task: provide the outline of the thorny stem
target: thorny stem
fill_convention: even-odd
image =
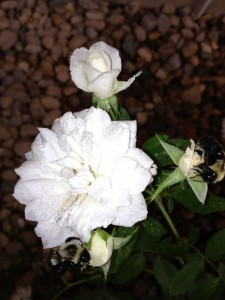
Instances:
[[[72,287],[88,282],[94,279],[97,279],[101,277],[101,276],[102,275],[99,274],[95,275],[89,278],[80,280],[67,285],[67,286],[58,293],[52,298],[51,299],[51,300],[55,300],[59,298],[62,294]]]

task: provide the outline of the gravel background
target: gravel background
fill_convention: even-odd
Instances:
[[[97,41],[104,41],[120,50],[123,68],[119,80],[126,80],[141,69],[142,73],[130,88],[120,94],[120,101],[138,122],[138,146],[155,133],[164,133],[172,137],[195,138],[207,134],[222,139],[221,133],[223,118],[225,118],[225,17],[207,14],[198,19],[192,13],[191,9],[187,7],[176,8],[171,3],[160,7],[149,8],[145,1],[112,0],[106,1],[83,0],[78,1],[64,0],[40,1],[32,0],[8,1],[0,1],[0,165],[1,169],[0,236],[0,268],[3,273],[1,286],[5,285],[4,300],[8,298],[16,286],[35,284],[35,280],[43,275],[43,261],[32,264],[33,257],[40,257],[41,243],[33,232],[33,223],[24,221],[24,207],[13,200],[12,193],[17,177],[13,170],[24,161],[24,153],[29,151],[31,143],[38,132],[37,127],[50,127],[54,119],[69,111],[77,111],[90,107],[90,95],[78,90],[70,78],[69,69],[69,58],[75,48],[83,46],[88,47]],[[208,220],[203,218],[202,225],[208,230],[212,230]],[[218,185],[216,189],[217,193],[224,193],[222,185]],[[30,252],[30,258],[26,257],[27,248]],[[26,258],[20,253],[25,253]]]

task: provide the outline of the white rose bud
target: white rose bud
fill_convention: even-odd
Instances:
[[[91,46],[89,50],[83,47],[75,50],[72,55],[70,61],[70,67],[71,75],[72,79],[77,86],[79,88],[85,91],[94,93],[98,97],[101,99],[106,99],[123,90],[130,86],[137,76],[138,76],[142,73],[140,71],[126,82],[117,80],[118,75],[121,71],[121,59],[119,55],[119,51],[103,42],[98,42]]]
[[[104,238],[97,232],[99,231],[95,231],[94,234],[91,239],[91,247],[89,251],[89,252],[91,259],[89,264],[91,265],[89,266],[97,267],[105,265],[110,259],[113,251],[113,238],[107,234],[104,232],[107,236],[108,235],[108,238]]]

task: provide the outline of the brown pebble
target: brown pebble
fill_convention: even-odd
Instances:
[[[148,113],[143,111],[144,112],[137,112],[136,115],[136,119],[138,123],[138,124],[143,125],[147,122],[148,118]]]
[[[152,56],[151,51],[150,49],[146,47],[141,47],[143,48],[139,48],[137,52],[140,57],[146,62],[150,62],[152,60]]]
[[[13,102],[13,101],[12,97],[8,96],[2,96],[0,99],[0,105],[3,109],[7,109],[10,108]]]
[[[27,231],[22,231],[21,233],[21,237],[25,243],[25,244],[29,246],[33,245],[37,242],[37,238],[36,235],[35,235],[33,230],[25,230]]]
[[[164,66],[164,68],[167,72],[171,72],[175,70],[180,68],[181,66],[181,59],[179,54],[177,53],[176,53],[169,57],[169,58],[166,62]]]
[[[103,12],[102,11],[90,10],[86,12],[86,18],[87,18],[95,20],[104,20],[104,16],[105,17]]]
[[[135,29],[134,34],[135,32],[135,35],[138,41],[142,42],[146,40],[146,33],[143,27],[139,26],[136,26]]]
[[[84,35],[75,35],[77,36],[73,36],[75,37],[71,39],[69,43],[69,47],[72,51],[73,50],[80,47],[84,45],[87,40],[87,36],[86,38]]]
[[[16,8],[18,3],[16,2],[18,1],[8,0],[7,1],[3,1],[1,4],[1,8],[4,10],[7,10]]]
[[[5,17],[1,19],[0,26],[0,30],[3,30],[9,27],[9,23],[10,24],[7,18],[6,19]]]
[[[47,85],[46,94],[46,95],[51,96],[52,96],[55,97],[53,96],[59,97],[61,94],[61,90],[59,86],[55,85],[49,85],[48,87]]]
[[[58,109],[60,107],[60,103],[58,99],[51,97],[43,97],[42,99],[41,97],[41,102],[42,106],[46,109],[52,110],[54,109]]]
[[[167,76],[167,74],[165,70],[161,68],[159,68],[156,73],[155,76],[160,79],[165,79]]]
[[[170,3],[166,4],[165,5],[163,8],[163,12],[166,14],[174,14],[176,10],[176,8],[174,4]]]
[[[98,5],[96,1],[92,0],[78,0],[80,6],[85,9],[90,10],[94,10],[98,9]]]
[[[195,104],[199,104],[201,101],[201,96],[200,87],[199,85],[195,85],[195,86],[190,87],[185,90],[181,93],[181,97],[184,102],[187,102]]]
[[[211,54],[212,53],[212,49],[209,44],[202,42],[200,46],[201,46],[201,50],[202,52]]]
[[[25,153],[29,152],[31,148],[31,143],[33,142],[29,141],[19,140],[15,145],[14,150],[17,155],[23,158],[24,158]]]
[[[10,138],[11,137],[11,133],[9,131],[4,125],[0,123],[0,139],[2,140],[6,140]]]
[[[6,51],[13,47],[16,44],[17,40],[17,34],[15,32],[7,30],[5,30],[0,33],[0,48],[1,50]]]
[[[61,111],[57,109],[58,110],[53,110],[46,114],[43,120],[43,125],[46,126],[51,126],[54,120],[58,118],[62,115]]]
[[[54,44],[54,38],[50,36],[45,36],[42,41],[43,44],[45,48],[49,49],[53,49],[52,48]]]
[[[43,73],[44,77],[53,77],[54,73],[53,66],[51,62],[44,60],[43,60],[41,64],[41,66]]]
[[[198,51],[198,47],[196,43],[191,41],[186,42],[183,46],[182,51],[182,52],[184,56],[185,57],[187,58],[192,56]]]
[[[3,170],[2,173],[2,179],[8,181],[16,181],[18,178],[17,174],[12,170]]]
[[[159,32],[167,32],[169,29],[171,25],[171,23],[170,19],[167,15],[163,14],[161,14],[157,20],[157,23]]]
[[[22,137],[35,136],[38,134],[38,130],[36,125],[30,124],[22,124],[20,128],[20,134]]]
[[[151,13],[147,13],[149,14],[144,15],[143,20],[142,18],[141,24],[145,30],[150,31],[151,31],[156,27],[157,21],[156,17]]]
[[[18,255],[18,253],[22,248],[23,250],[23,248],[22,244],[16,241],[11,241],[13,242],[8,243],[7,249],[7,253],[10,255]]]
[[[85,25],[88,27],[91,27],[99,31],[103,30],[105,28],[105,24],[106,25],[104,20],[94,20],[88,19],[85,21]]]
[[[41,46],[36,44],[29,44],[25,47],[25,51],[31,54],[37,54],[41,52],[42,50]]]
[[[30,112],[34,120],[38,120],[43,118],[45,114],[45,112],[41,104],[39,99],[38,98],[34,98],[34,100],[33,98],[30,104]]]
[[[4,248],[9,242],[9,239],[4,233],[0,232],[0,247]]]

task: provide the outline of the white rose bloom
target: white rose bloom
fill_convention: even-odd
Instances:
[[[142,73],[140,71],[126,82],[116,80],[118,76],[121,71],[121,61],[118,50],[108,45],[104,42],[97,42],[91,46],[89,50],[83,47],[75,50],[72,55],[70,61],[70,68],[72,80],[73,80],[77,87],[85,91],[94,93],[95,95],[101,99],[106,99],[130,86],[137,76],[138,76]]]
[[[156,172],[156,168],[151,159],[142,150],[135,148],[136,140],[136,121],[112,121],[105,111],[93,107],[74,114],[70,112],[55,120],[51,129],[39,128],[40,132],[32,144],[31,151],[25,154],[27,161],[14,171],[21,177],[15,186],[14,197],[21,203],[26,205],[25,212],[26,219],[38,222],[34,232],[41,238],[44,248],[50,248],[63,244],[68,237],[78,237],[84,242],[89,241],[93,228],[106,227],[110,224],[129,227],[146,218],[147,212],[146,204],[142,193],[147,185],[153,181],[152,177]]]

